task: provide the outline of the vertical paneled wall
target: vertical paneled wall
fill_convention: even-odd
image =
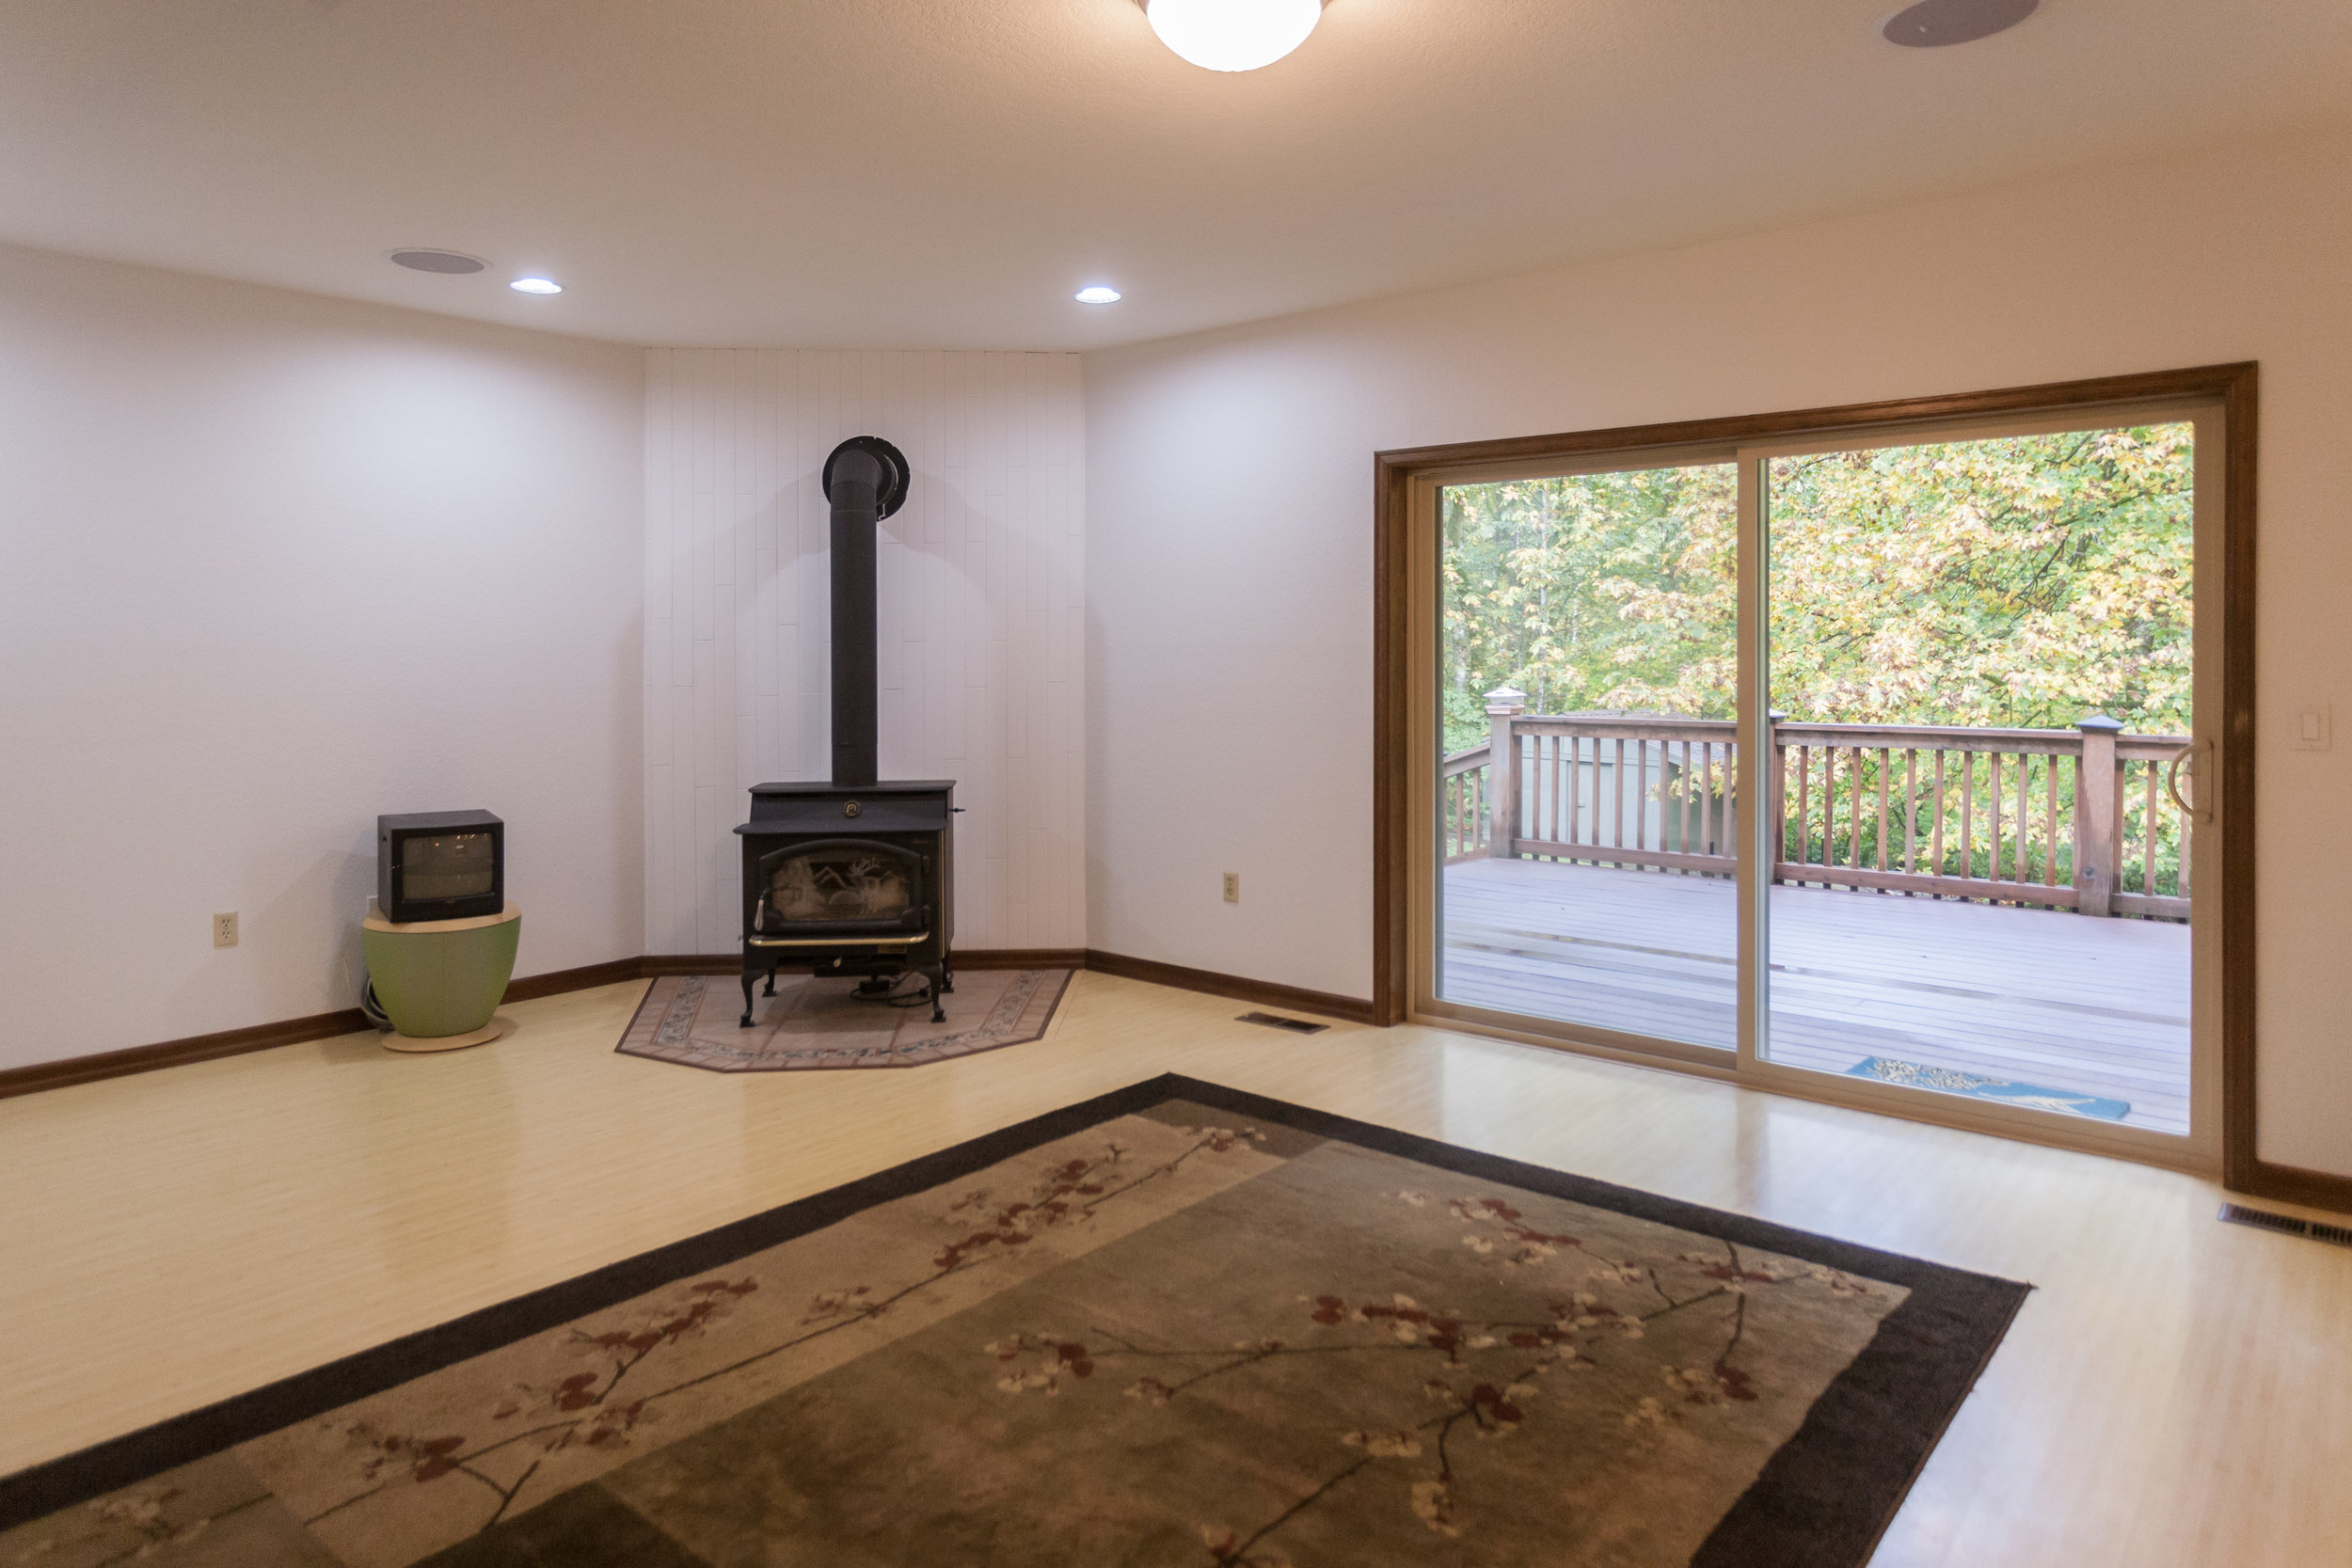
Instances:
[[[829,514],[818,483],[823,458],[845,436],[872,433],[897,443],[914,469],[909,502],[882,525],[879,549],[880,762],[882,777],[957,779],[957,946],[968,950],[1085,945],[1083,663],[1084,490],[1080,362],[1076,355],[923,351],[652,350],[648,360],[645,681],[646,927],[650,952],[731,954],[739,933],[739,844],[730,830],[746,816],[748,786],[768,780],[824,779],[830,771]]]

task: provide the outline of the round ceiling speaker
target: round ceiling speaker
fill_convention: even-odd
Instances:
[[[1881,32],[1889,42],[1907,47],[1938,47],[1974,41],[2014,26],[2037,9],[2038,0],[1920,0],[1888,19]]]
[[[453,275],[470,274],[484,271],[487,263],[482,259],[453,251],[426,248],[405,248],[388,252],[389,259],[396,264],[421,272]]]

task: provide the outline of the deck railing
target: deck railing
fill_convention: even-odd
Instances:
[[[2185,736],[2124,734],[2114,720],[2092,716],[2066,731],[1795,722],[1772,718],[1771,810],[1778,850],[1775,882],[1962,898],[2116,915],[2185,919],[2190,909],[2189,833],[2173,779],[2190,746]],[[1734,872],[1738,726],[1731,721],[1620,714],[1525,715],[1503,691],[1492,694],[1490,741],[1445,758],[1440,778],[1441,845],[1447,863],[1482,856],[1521,857],[1719,876]],[[1499,748],[1518,764],[1498,777],[1490,762]]]

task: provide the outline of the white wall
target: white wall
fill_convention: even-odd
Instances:
[[[962,949],[1079,947],[1085,941],[1083,413],[1078,358],[1073,355],[779,350],[652,350],[647,372],[644,707],[646,925],[653,953],[733,953],[740,929],[739,842],[729,831],[747,816],[749,785],[830,776],[829,513],[817,483],[824,457],[846,436],[873,433],[898,444],[914,469],[909,502],[882,527],[879,553],[880,767],[883,777],[957,779],[957,945]]]
[[[524,910],[521,974],[640,953],[642,355],[634,350],[13,247],[0,252],[0,1069],[351,1006],[358,996],[358,923],[373,884],[376,814],[483,805],[508,820],[508,889]],[[208,917],[233,909],[243,917],[239,947],[213,949]]]
[[[2249,359],[2263,362],[2259,667],[2260,1153],[2295,1165],[2352,1172],[2352,747],[2320,754],[2292,750],[2290,717],[2300,704],[2328,701],[2352,715],[2352,642],[2343,633],[2352,531],[2352,139],[2341,129],[2169,163],[2099,172],[1680,250],[1367,304],[1089,356],[1089,886],[1095,947],[1361,997],[1371,985],[1371,454],[1384,448],[1750,413]],[[1243,903],[1219,903],[1217,872],[1244,873]]]

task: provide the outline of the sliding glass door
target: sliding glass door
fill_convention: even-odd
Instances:
[[[1440,536],[1439,818],[1435,995],[1466,1006],[1731,1053],[1737,1045],[1737,920],[1730,784],[1736,745],[1738,565],[1737,475],[1734,464],[1717,460],[1447,484],[1437,492]]]
[[[2173,1135],[2191,1132],[2197,811],[2197,420],[2174,416],[1939,440],[1890,439],[1751,457],[1763,521],[1768,895],[1759,1056],[1785,1067]]]
[[[2215,881],[2214,752],[2200,716],[2217,711],[2217,660],[2200,658],[2196,600],[2217,546],[2217,408],[2152,404],[1963,425],[1899,427],[1785,444],[1622,451],[1565,462],[1427,471],[1415,493],[1422,662],[1414,1009],[1534,1036],[1695,1060],[1812,1095],[2071,1140],[2215,1147],[2218,1065],[2197,1043],[2210,1035],[2216,943],[2200,936],[2197,897]]]

